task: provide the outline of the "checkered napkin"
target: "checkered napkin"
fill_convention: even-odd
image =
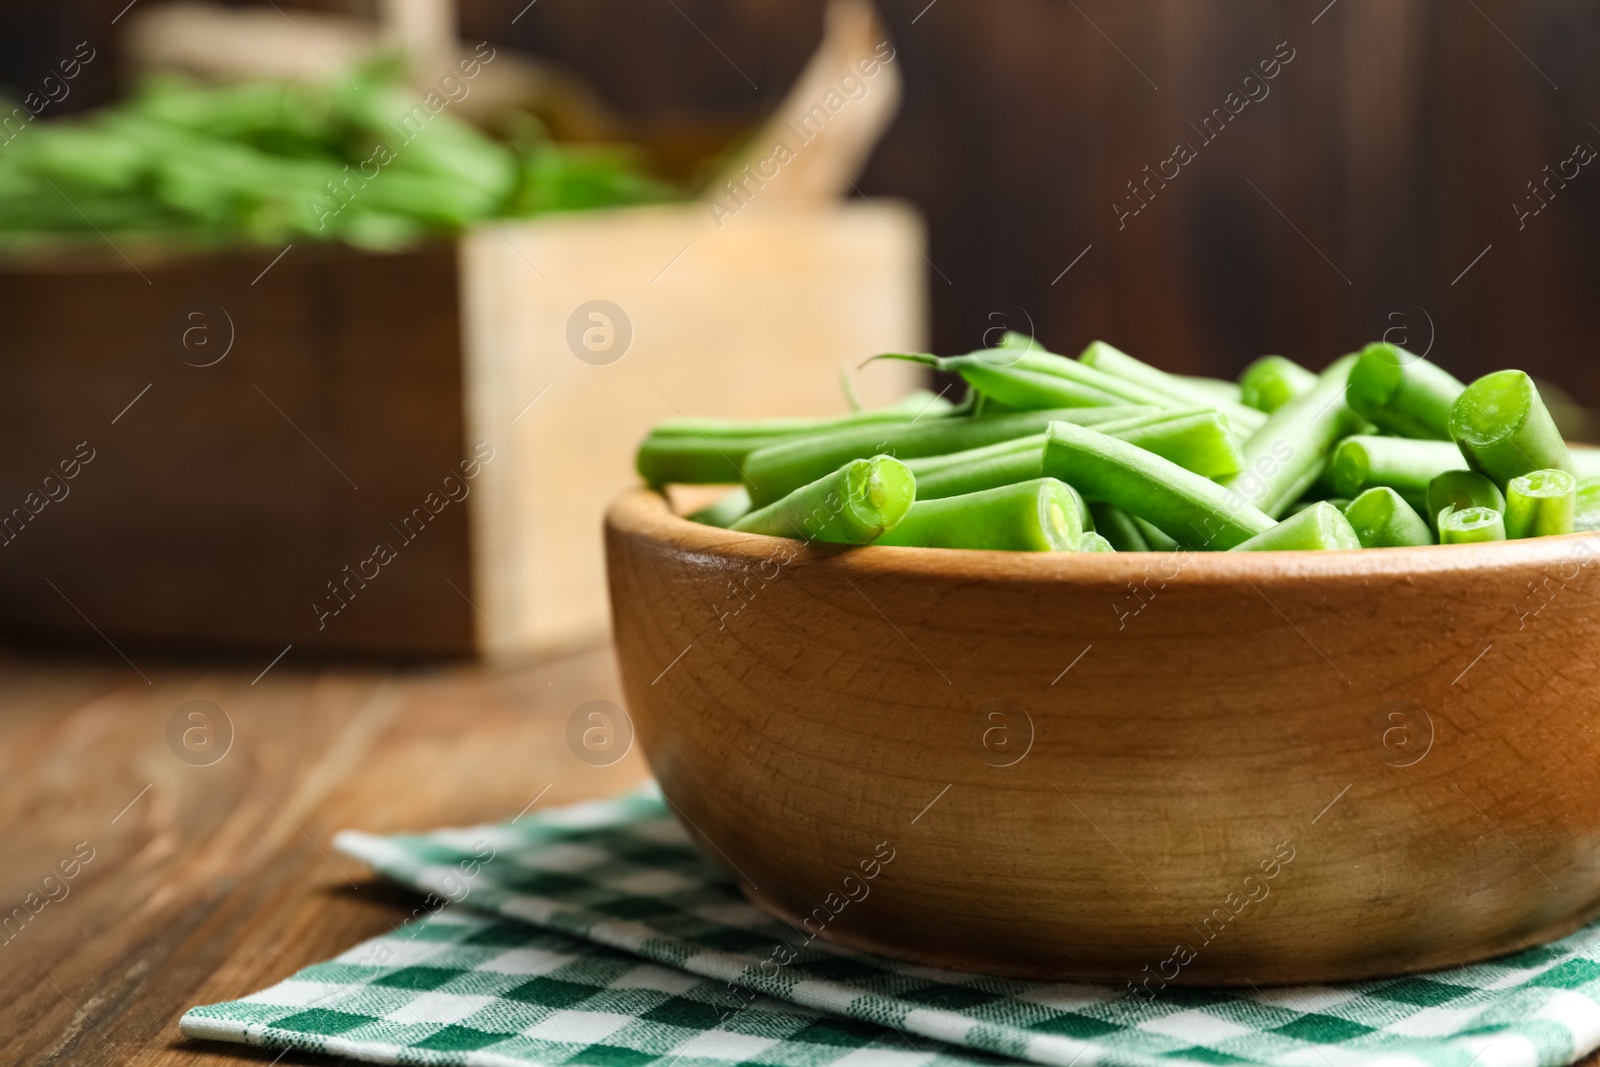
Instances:
[[[731,1007],[725,985],[565,935],[460,909],[450,909],[408,924],[240,1001],[192,1009],[179,1023],[186,1036],[298,1049],[376,1062],[517,1067],[564,1064],[592,1067],[728,1067],[735,1063],[778,1067],[870,1067],[997,1067],[1003,1060],[951,1048],[934,1048],[920,1055],[902,1034],[759,996]]]
[[[1311,1067],[1563,1067],[1600,1045],[1600,933],[1593,927],[1565,940],[1486,963],[1428,975],[1339,986],[1254,991],[1165,989],[1151,1002],[1097,986],[1005,980],[933,970],[812,943],[745,903],[735,884],[695,849],[654,792],[566,809],[507,824],[396,838],[342,833],[335,844],[395,879],[429,893],[427,909],[453,900],[472,910],[446,910],[243,1001],[193,1009],[180,1024],[192,1036],[311,1048],[389,1062],[465,1064],[563,1064],[634,1067],[656,1059],[799,1067],[886,1067],[994,1063],[993,1055],[1057,1067],[1180,1067],[1235,1063]],[[413,947],[394,958],[371,956],[374,947],[407,938]],[[763,969],[778,945],[794,948],[790,963]]]

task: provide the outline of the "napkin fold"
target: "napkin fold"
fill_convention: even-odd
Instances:
[[[1325,1067],[1565,1067],[1600,1045],[1600,927],[1497,960],[1432,974],[1344,985],[1250,990],[1165,989],[1152,1001],[1101,986],[1012,980],[942,971],[845,950],[808,937],[747,904],[730,878],[702,856],[654,791],[580,805],[501,824],[390,838],[345,831],[335,846],[426,895],[419,919],[244,1000],[192,1009],[179,1024],[189,1036],[310,1049],[373,1061],[449,1064],[559,1064],[641,1067],[653,1061],[786,1067],[942,1067],[1022,1059],[1050,1067],[1182,1067],[1223,1064]]]

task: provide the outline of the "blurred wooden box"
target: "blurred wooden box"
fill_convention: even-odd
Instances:
[[[298,244],[276,261],[273,252],[157,257],[88,254],[0,263],[0,546],[0,628],[13,642],[113,644],[128,655],[156,649],[397,655],[513,655],[593,642],[608,625],[599,528],[605,502],[634,481],[631,451],[651,423],[677,415],[755,416],[838,412],[838,362],[923,344],[924,268],[920,220],[902,205],[852,203],[742,212],[717,224],[704,204],[606,211],[492,225],[450,244],[385,255]],[[888,402],[916,384],[916,368],[878,365],[862,375],[868,403]]]

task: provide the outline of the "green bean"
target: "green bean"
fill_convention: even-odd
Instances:
[[[1451,438],[1450,419],[1452,408],[1466,387],[1452,375],[1421,357],[1388,343],[1378,342],[1366,346],[1360,353],[1349,379],[1348,402],[1353,409],[1383,430],[1409,437],[1447,440]]]
[[[750,499],[748,493],[743,486],[737,486],[722,496],[715,502],[694,512],[687,516],[691,521],[720,528],[728,528],[750,511]]]
[[[1116,378],[1044,349],[1018,344],[951,357],[906,353],[888,353],[877,357],[915,362],[946,373],[957,373],[979,393],[1001,404],[1025,410],[1122,404],[1136,404],[1169,407],[1174,403],[1170,398]]]
[[[1310,391],[1318,382],[1318,375],[1283,356],[1269,355],[1255,360],[1244,369],[1239,380],[1242,402],[1250,407],[1269,414],[1295,398]]]
[[[1356,430],[1361,421],[1345,404],[1344,393],[1354,356],[1347,356],[1331,364],[1319,377],[1315,387],[1276,410],[1244,444],[1244,468],[1222,483],[1271,517],[1282,515],[1321,476],[1330,452],[1340,438]]]
[[[1015,410],[1034,410],[1076,407],[1092,407],[1144,402],[1129,400],[1068,378],[1017,366],[992,366],[979,361],[963,367],[959,372],[963,380],[986,397]]]
[[[1103,502],[1090,505],[1093,527],[1112,548],[1121,552],[1148,551],[1150,547],[1133,518],[1121,510]]]
[[[1202,379],[1178,379],[1192,395],[1174,396],[1105,372],[1047,350],[1027,336],[1008,331],[999,347],[954,357],[893,353],[878,357],[913,361],[946,372],[957,372],[982,397],[985,404],[1012,410],[1052,409],[1134,403],[1170,409],[1211,410],[1240,407],[1231,383]]]
[[[1437,531],[1440,513],[1473,508],[1485,508],[1504,512],[1507,501],[1498,486],[1481,474],[1467,469],[1443,472],[1430,483],[1425,504],[1425,515]]]
[[[1330,466],[1333,487],[1338,495],[1353,498],[1371,487],[1383,486],[1396,490],[1414,509],[1423,510],[1427,505],[1427,494],[1430,483],[1439,475],[1449,470],[1467,470],[1467,465],[1458,448],[1452,442],[1377,436],[1358,435],[1345,438],[1335,449]]]
[[[918,500],[944,499],[1038,479],[1042,476],[1042,464],[1045,435],[1041,433],[976,449],[946,455],[907,460],[906,464],[917,480]],[[1092,520],[1085,506],[1080,516],[1082,526],[1092,528]]]
[[[823,434],[770,444],[747,453],[741,466],[742,477],[756,507],[761,507],[834,470],[849,460],[885,453],[908,459],[956,452],[1043,432],[1051,421],[1061,420],[1097,424],[1150,413],[1148,408],[1118,407],[1029,412],[981,417],[957,417],[839,429]]]
[[[1462,544],[1506,540],[1505,526],[1501,512],[1489,508],[1473,507],[1441,514],[1439,521],[1440,543],[1445,544]]]
[[[169,75],[154,75],[125,100],[64,124],[44,123],[0,157],[0,240],[9,244],[89,230],[176,235],[204,245],[246,242],[281,244],[286,238],[334,239],[371,247],[391,247],[500,215],[666,199],[672,191],[642,174],[635,163],[611,149],[553,144],[529,126],[516,150],[448,114],[433,114],[397,81],[398,67],[382,63],[325,86],[272,82],[206,86]]]
[[[649,432],[653,436],[701,437],[709,435],[781,437],[820,433],[856,425],[942,417],[952,413],[956,405],[931,391],[918,389],[885,408],[853,410],[845,415],[817,417],[778,417],[750,420],[710,418],[671,418],[658,423]]]
[[[636,454],[636,470],[645,483],[655,486],[670,484],[731,484],[739,481],[741,460],[753,451],[784,440],[784,436],[716,434],[699,437],[677,434],[658,434],[651,432],[640,445]]]
[[[1591,531],[1600,530],[1600,477],[1585,477],[1578,480],[1576,491],[1574,529],[1578,531]]]
[[[1238,450],[1220,413],[1207,410],[1188,414],[1158,412],[1152,415],[1096,424],[1098,430],[1144,448],[1205,476],[1237,468]],[[1040,477],[1045,434],[1041,433],[960,452],[906,460],[918,480],[918,499],[937,499]]]
[[[1577,480],[1568,471],[1551,469],[1532,472],[1512,479],[1507,485],[1504,518],[1506,537],[1512,539],[1557,535],[1573,532],[1576,512]]]
[[[1360,549],[1362,545],[1350,523],[1338,509],[1325,501],[1317,503],[1231,548],[1234,552],[1251,551],[1326,550]]]
[[[1043,432],[949,454],[907,459],[905,463],[917,479],[919,501],[960,495],[1038,478],[1042,475]]]
[[[1047,475],[1061,478],[1091,500],[1105,502],[1148,521],[1179,542],[1190,547],[1229,548],[1271,527],[1274,520],[1221,486],[1148,451],[1100,432],[1064,422],[1052,422],[1047,432],[1043,469]]]
[[[1107,538],[1095,531],[1088,531],[1082,535],[1077,548],[1079,552],[1113,553],[1118,551]]]
[[[1107,373],[1071,358],[1048,350],[1033,338],[1015,331],[1005,331],[997,351],[990,350],[991,362],[998,364],[1012,360],[1019,351],[1028,355],[1030,361],[1022,365],[1041,372],[1066,377],[1123,398],[1124,402],[1169,407],[1194,407],[1193,401],[1179,400],[1123,377]],[[1231,383],[1217,382],[1213,384],[1226,388]],[[1214,406],[1214,402],[1208,401],[1206,406]],[[1196,382],[1210,379],[1191,379]]]
[[[1520,475],[1543,469],[1558,469],[1573,473],[1572,461],[1559,432],[1530,377],[1522,371],[1506,370],[1483,376],[1468,386],[1451,408],[1449,430],[1471,468],[1481,472],[1502,486]]]
[[[1353,529],[1362,547],[1368,548],[1430,545],[1436,542],[1429,525],[1401,495],[1386,485],[1366,490],[1346,507],[1343,513]]]
[[[1177,552],[1181,547],[1177,541],[1146,520],[1136,516],[1130,516],[1149,547],[1149,551],[1160,552]]]
[[[672,419],[653,427],[636,453],[636,470],[648,484],[726,484],[740,481],[740,464],[753,451],[779,443],[840,430],[917,422],[925,414],[927,425],[947,416],[953,405],[925,393],[920,398],[903,401],[887,408],[827,418],[796,418],[760,420]]]
[[[890,456],[880,454],[871,458],[853,460],[817,480],[800,487],[775,502],[743,516],[729,528],[736,531],[847,544],[866,544],[876,540],[903,519],[915,500],[915,479],[902,463]]]
[[[1226,417],[1218,411],[1208,410],[1185,414],[1174,414],[1161,420],[1151,420],[1137,426],[1106,425],[1100,428],[1120,439],[1144,448],[1204,477],[1221,478],[1235,474],[1243,466],[1243,453],[1230,432]]]
[[[1206,396],[1209,403],[1225,402],[1231,404],[1242,404],[1242,389],[1238,383],[1210,377],[1183,375],[1172,375],[1175,379],[1186,387]]]
[[[1037,478],[1029,481],[936,500],[917,501],[899,523],[878,539],[878,544],[888,545],[1016,551],[1075,551],[1083,534],[1081,502],[1073,488],[1053,478]]]
[[[1309,498],[1304,498],[1292,505],[1286,514],[1291,515],[1297,514],[1319,503],[1326,502],[1337,508],[1342,512],[1353,502],[1348,498],[1338,497],[1328,497],[1323,499]]]
[[[1157,369],[1101,341],[1094,341],[1078,357],[1080,363],[1169,397],[1180,403],[1218,408],[1228,417],[1230,424],[1239,435],[1246,437],[1258,430],[1264,422],[1262,413],[1241,403],[1221,401],[1183,381],[1180,377]]]

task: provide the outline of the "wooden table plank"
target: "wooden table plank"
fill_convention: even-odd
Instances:
[[[621,700],[608,648],[508,673],[458,667],[389,672],[371,670],[273,671],[255,685],[247,672],[144,668],[150,683],[117,663],[0,661],[0,905],[12,919],[0,947],[0,1062],[162,1065],[274,1060],[278,1053],[182,1039],[175,1022],[187,1007],[246,995],[407,919],[421,900],[376,878],[362,865],[334,854],[329,838],[343,827],[389,832],[510,819],[542,793],[539,808],[623,792],[647,773],[637,751],[608,768],[581,762],[566,746],[567,719],[584,700]],[[233,725],[233,747],[210,767],[183,762],[168,745],[167,720],[181,703],[199,698],[222,706]],[[67,881],[57,867],[77,849],[92,857]],[[324,1059],[286,1055],[278,1063],[326,1063]]]

